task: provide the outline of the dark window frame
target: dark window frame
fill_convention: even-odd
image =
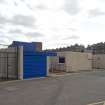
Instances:
[[[59,60],[59,64],[64,64],[65,62],[65,57],[61,57],[60,55]]]

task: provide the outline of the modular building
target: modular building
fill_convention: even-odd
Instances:
[[[56,71],[60,72],[58,71],[72,72],[76,72],[82,70],[80,71],[92,70],[92,55],[91,53],[87,53],[83,52],[84,53],[80,52],[75,52],[66,51],[62,52],[57,52],[57,56],[53,57],[51,57],[49,58],[50,64],[49,68],[50,66],[50,71],[54,72],[52,71]]]
[[[94,69],[105,69],[105,54],[94,54],[93,57],[93,64],[92,65]]]

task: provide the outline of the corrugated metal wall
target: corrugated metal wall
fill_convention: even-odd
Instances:
[[[42,51],[42,43],[40,42],[28,42],[30,43],[26,42],[23,42],[13,41],[13,43],[9,46],[12,47],[10,46],[14,47],[19,46],[23,46],[24,47],[24,51],[31,52],[37,52]]]
[[[23,78],[27,78],[40,77],[45,77],[47,74],[47,59],[46,55],[42,55],[30,52],[24,52],[24,64],[23,65],[24,69],[23,67],[24,73]]]

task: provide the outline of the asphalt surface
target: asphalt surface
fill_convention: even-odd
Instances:
[[[95,72],[81,73],[73,74],[57,77],[41,79],[37,79],[21,81],[16,82],[6,83],[0,84],[0,105],[87,105],[96,102],[105,101],[105,71],[97,71],[99,72]],[[94,104],[97,105],[105,105],[103,104]]]

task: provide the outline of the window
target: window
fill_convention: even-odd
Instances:
[[[65,63],[65,57],[59,57],[59,63]]]

